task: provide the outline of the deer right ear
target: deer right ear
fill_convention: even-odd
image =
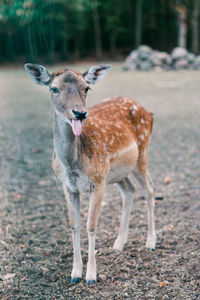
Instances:
[[[41,65],[27,63],[27,64],[24,65],[25,70],[26,70],[29,75],[37,84],[44,85],[48,85],[50,81],[51,75],[50,75],[45,67]]]
[[[88,69],[87,71],[82,74],[84,78],[87,82],[89,84],[94,84],[104,77],[106,74],[112,67],[111,65],[101,65],[99,66],[94,66]]]

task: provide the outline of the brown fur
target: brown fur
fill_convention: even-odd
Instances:
[[[138,147],[139,153],[137,161],[137,165],[140,170],[145,169],[147,157],[147,149],[152,129],[153,120],[152,115],[136,102],[126,97],[112,97],[111,99],[94,106],[89,109],[89,116],[84,122],[82,137],[84,144],[84,151],[90,159],[90,164],[95,164],[94,169],[97,176],[98,171],[96,173],[97,164],[101,165],[100,170],[102,173],[102,164],[106,165],[107,158],[112,163],[119,159],[119,151],[129,147],[132,142],[135,141]],[[129,159],[126,163],[130,163]]]

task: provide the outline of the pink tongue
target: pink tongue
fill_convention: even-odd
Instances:
[[[80,135],[82,131],[82,124],[80,120],[76,120],[72,119],[72,128],[74,135],[80,136]]]

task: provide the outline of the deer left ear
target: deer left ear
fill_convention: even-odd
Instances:
[[[87,82],[89,84],[94,84],[104,77],[106,74],[112,67],[111,65],[102,65],[100,66],[94,66],[90,68],[85,72],[82,74],[84,78]]]

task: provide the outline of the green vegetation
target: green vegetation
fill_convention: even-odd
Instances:
[[[28,60],[35,61],[41,60],[50,63],[62,60],[69,60],[91,56],[100,59],[103,57],[114,58],[125,55],[132,49],[142,43],[147,44],[156,49],[161,50],[170,51],[176,46],[184,46],[196,53],[199,51],[199,0],[126,0],[41,0],[0,0],[0,61],[23,61]]]

